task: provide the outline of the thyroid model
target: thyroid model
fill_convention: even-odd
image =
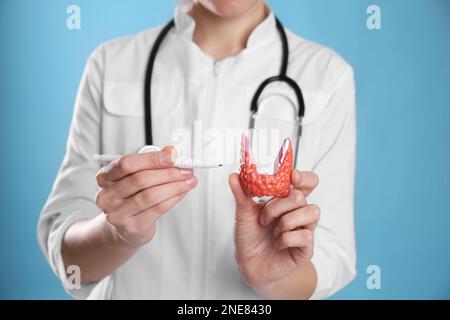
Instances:
[[[275,160],[274,167],[274,171],[272,175],[263,173],[258,173],[256,165],[252,155],[247,135],[242,135],[241,146],[240,183],[244,191],[247,195],[256,197],[271,196],[282,198],[287,197],[289,194],[291,181],[291,175],[293,168],[293,150],[291,140],[288,138],[285,139]]]

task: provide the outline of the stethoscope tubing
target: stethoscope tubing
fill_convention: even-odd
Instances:
[[[249,124],[249,129],[254,129],[256,116],[258,109],[259,98],[266,87],[273,82],[284,82],[294,91],[297,99],[298,108],[296,118],[298,127],[295,151],[294,165],[296,164],[298,152],[299,142],[302,132],[302,121],[305,111],[305,106],[302,92],[300,87],[295,80],[287,76],[287,70],[289,58],[289,46],[286,33],[282,24],[279,19],[275,17],[276,26],[279,33],[282,46],[282,58],[279,75],[272,76],[264,80],[258,87],[252,99],[250,109],[251,114]],[[175,25],[174,19],[171,19],[160,32],[154,43],[150,53],[146,70],[144,84],[144,100],[145,132],[145,137],[146,145],[153,145],[151,109],[152,102],[151,97],[152,75],[157,54],[162,43],[168,33]]]

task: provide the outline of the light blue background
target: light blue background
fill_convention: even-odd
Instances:
[[[348,0],[344,1],[326,0],[271,0],[270,4],[287,27],[304,37],[332,47],[351,63],[355,70],[357,85],[358,148],[356,194],[356,228],[358,259],[358,278],[334,298],[390,299],[395,298],[450,298],[450,34],[450,0]],[[2,219],[0,225],[0,298],[67,298],[59,282],[51,271],[38,248],[35,229],[40,210],[46,199],[63,156],[76,90],[87,56],[101,42],[122,35],[131,34],[167,21],[173,13],[175,1],[129,0],[125,1],[89,0],[66,1],[58,0],[0,0],[0,149],[1,205]],[[82,30],[66,30],[66,8],[71,4],[80,5],[82,13]],[[382,290],[368,290],[366,286],[366,268],[372,264],[380,265],[382,272]],[[367,6],[374,3],[382,9],[382,30],[369,31],[366,26]]]

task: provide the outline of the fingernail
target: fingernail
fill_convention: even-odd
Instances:
[[[181,175],[186,176],[187,176],[191,175],[193,171],[188,169],[180,169],[179,171]]]
[[[188,185],[192,185],[195,181],[195,178],[193,177],[189,178],[191,179],[186,180],[186,184]]]
[[[175,149],[171,149],[171,151],[164,151],[160,153],[160,160],[162,164],[167,165],[173,165],[175,162],[176,155],[175,153]]]

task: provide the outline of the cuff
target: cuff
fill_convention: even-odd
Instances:
[[[70,272],[68,278],[61,253],[62,241],[64,236],[68,228],[77,221],[92,218],[92,215],[76,213],[74,213],[64,217],[62,223],[50,233],[48,240],[48,252],[49,262],[53,270],[61,281],[66,292],[75,299],[111,299],[112,286],[113,282],[111,276],[106,277],[100,281],[87,284],[82,284],[76,281],[76,272],[83,272],[76,267],[66,270]]]
[[[316,288],[313,294],[310,298],[312,300],[318,300],[326,298],[329,296],[332,286],[332,278],[328,261],[330,261],[329,257],[324,250],[317,246],[315,249],[313,258],[311,260],[316,270],[317,278],[317,283]]]

